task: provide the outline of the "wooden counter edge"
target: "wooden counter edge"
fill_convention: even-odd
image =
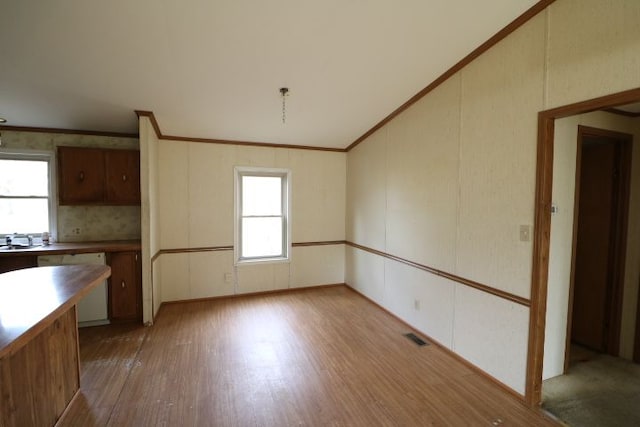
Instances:
[[[75,305],[83,297],[99,284],[108,278],[111,274],[111,267],[104,265],[90,267],[97,267],[96,276],[90,279],[89,284],[84,287],[72,297],[61,304],[55,309],[22,334],[16,338],[4,347],[0,349],[0,358],[13,355],[36,336],[50,325],[65,312]],[[42,267],[33,267],[37,269]]]
[[[4,257],[21,256],[34,256],[57,255],[89,253],[104,252],[116,252],[141,251],[141,241],[102,241],[100,242],[80,242],[56,243],[46,246],[39,246],[26,249],[0,250],[0,259]]]

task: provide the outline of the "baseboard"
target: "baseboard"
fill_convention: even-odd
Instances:
[[[293,293],[299,291],[304,291],[322,288],[338,287],[340,286],[349,287],[344,283],[336,283],[334,284],[328,284],[308,286],[261,291],[257,292],[244,293],[225,295],[191,299],[168,301],[163,301],[160,306],[154,319],[156,319],[160,314],[163,306],[167,305],[185,303],[191,303],[241,298],[246,297],[261,296],[273,294]]]

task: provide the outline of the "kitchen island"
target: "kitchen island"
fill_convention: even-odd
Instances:
[[[0,427],[19,426],[50,426],[55,424],[80,388],[79,357],[76,304],[85,294],[110,276],[110,267],[102,265],[73,265],[64,266],[31,268],[0,274]]]

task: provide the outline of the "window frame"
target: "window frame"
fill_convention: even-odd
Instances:
[[[49,234],[52,239],[57,239],[57,200],[56,169],[55,153],[53,151],[24,149],[0,149],[0,159],[4,160],[43,161],[47,162],[48,166],[48,198],[49,216],[48,220],[49,224]],[[41,237],[43,230],[34,230],[30,235]],[[0,234],[0,238],[6,238],[6,234]],[[43,197],[32,197],[35,199],[39,199]]]
[[[234,194],[235,198],[234,209],[234,265],[265,263],[273,263],[290,262],[291,246],[291,172],[289,169],[256,167],[240,167],[236,166],[234,169]],[[271,177],[280,177],[282,181],[281,201],[282,207],[282,254],[274,256],[242,257],[242,176]]]

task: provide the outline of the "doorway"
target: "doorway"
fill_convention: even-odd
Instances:
[[[574,236],[570,301],[565,362],[565,373],[569,366],[571,344],[574,343],[597,352],[618,356],[619,348],[625,255],[627,235],[627,218],[629,198],[631,149],[632,139],[631,135],[579,125],[576,170],[576,191],[574,217]]]
[[[540,405],[541,401],[543,363],[547,306],[547,300],[552,204],[553,161],[554,157],[554,134],[555,120],[561,118],[640,102],[640,87],[629,90],[543,111],[538,114],[538,138],[535,203],[535,215],[533,244],[532,286],[529,331],[529,345],[527,361],[527,373],[525,393],[525,401],[531,405]]]

